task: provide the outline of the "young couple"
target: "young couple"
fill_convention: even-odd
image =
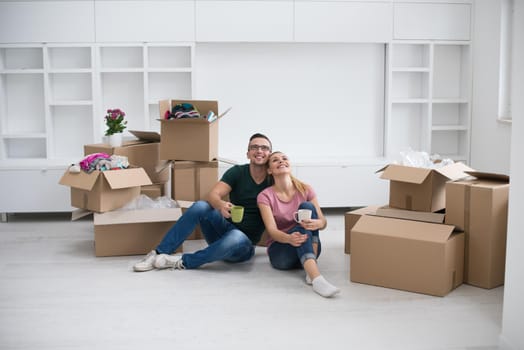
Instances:
[[[270,236],[267,251],[271,264],[274,268],[282,270],[294,269],[303,267],[306,272],[306,283],[311,284],[314,291],[324,297],[331,297],[339,293],[339,289],[331,284],[321,275],[316,261],[321,251],[321,243],[319,239],[319,231],[325,228],[327,223],[319,206],[314,190],[294,177],[291,173],[289,158],[281,152],[272,152],[272,143],[267,136],[257,133],[250,137],[247,152],[249,163],[232,167],[225,172],[221,179],[211,190],[206,201],[200,200],[194,203],[180,218],[166,234],[160,244],[133,267],[135,271],[147,271],[157,268],[194,269],[204,264],[220,260],[234,263],[247,261],[254,256],[255,248],[265,228]],[[186,239],[192,232],[198,223],[209,246],[201,250],[177,256],[171,255]],[[244,206],[244,217],[240,223],[232,223],[230,211],[233,204]],[[298,209],[308,209],[312,211],[311,219],[295,222],[294,214]],[[221,199],[229,194],[229,202]]]

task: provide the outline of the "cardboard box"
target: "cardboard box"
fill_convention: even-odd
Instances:
[[[167,232],[176,222],[180,217],[182,213],[181,208],[170,208],[160,209],[145,209],[113,211],[100,214],[94,213],[95,255],[99,257],[104,256],[138,255],[147,254],[158,245]],[[182,246],[177,251],[182,252]]]
[[[448,225],[364,215],[358,221],[353,228],[351,236],[350,281],[438,296],[444,296],[463,282],[464,254],[464,234],[460,232],[454,233],[454,227]]]
[[[158,184],[156,184],[141,186],[140,190],[140,194],[143,194],[153,199],[160,197],[162,197],[166,195],[166,191],[165,190],[166,184],[162,183]]]
[[[381,178],[390,180],[389,206],[401,209],[430,212],[435,212],[445,208],[445,182],[452,180],[457,180],[469,176],[464,172],[474,170],[461,163],[454,163],[437,169],[421,168],[392,164],[390,164],[376,172],[382,172]]]
[[[218,158],[218,143],[219,121],[228,110],[220,116],[218,112],[218,101],[190,100],[163,100],[159,102],[161,130],[160,157],[164,160],[212,161]],[[164,114],[169,111],[176,105],[182,103],[189,103],[196,107],[201,114],[206,115],[210,110],[218,117],[214,121],[210,122],[203,118],[194,118],[176,119],[168,120],[164,119]]]
[[[374,214],[379,207],[380,206],[370,206],[361,208],[346,212],[344,216],[345,224],[345,254],[350,254],[351,246],[350,241],[351,243],[351,231],[353,227],[362,215]]]
[[[377,209],[374,215],[393,218],[427,222],[443,224],[445,219],[445,214],[440,212],[435,213],[433,212],[425,212],[408,210],[402,209],[392,208],[388,206],[384,206],[377,208]]]
[[[62,185],[71,187],[71,204],[73,207],[90,210],[96,212],[105,212],[119,208],[140,195],[140,186],[152,184],[144,169],[140,168],[129,168],[127,169],[104,171],[94,171],[89,174],[83,171],[79,173],[71,173],[67,169],[59,182]]]
[[[155,132],[130,130],[130,133],[137,137],[137,140],[125,141],[121,147],[112,147],[108,144],[101,143],[99,144],[84,145],[84,155],[101,152],[111,155],[117,155],[126,156],[131,165],[144,168],[150,179],[154,183],[166,183],[169,179],[169,163],[160,159],[160,135]]]
[[[446,183],[446,217],[445,222],[465,231],[466,242],[465,255],[465,283],[484,288],[493,288],[504,284],[508,209],[509,183],[509,177],[505,175],[473,172],[468,172],[477,178],[475,179]]]
[[[171,194],[172,198],[177,200],[196,201],[204,198],[218,181],[218,161],[206,162],[182,161],[175,161],[172,163],[171,186]]]

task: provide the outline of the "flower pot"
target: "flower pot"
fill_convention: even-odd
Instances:
[[[109,143],[111,147],[120,147],[122,144],[122,133],[114,133],[116,134],[109,135]]]

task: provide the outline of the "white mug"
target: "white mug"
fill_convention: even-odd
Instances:
[[[308,220],[311,219],[312,211],[313,210],[307,209],[300,209],[296,212],[294,212],[293,216],[295,221],[298,223],[299,223],[304,220]]]

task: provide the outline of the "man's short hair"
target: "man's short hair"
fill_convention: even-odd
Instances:
[[[270,139],[265,135],[261,133],[255,133],[249,138],[249,142],[250,142],[255,138],[263,138],[267,140],[270,144],[270,148],[272,149],[272,143]]]

